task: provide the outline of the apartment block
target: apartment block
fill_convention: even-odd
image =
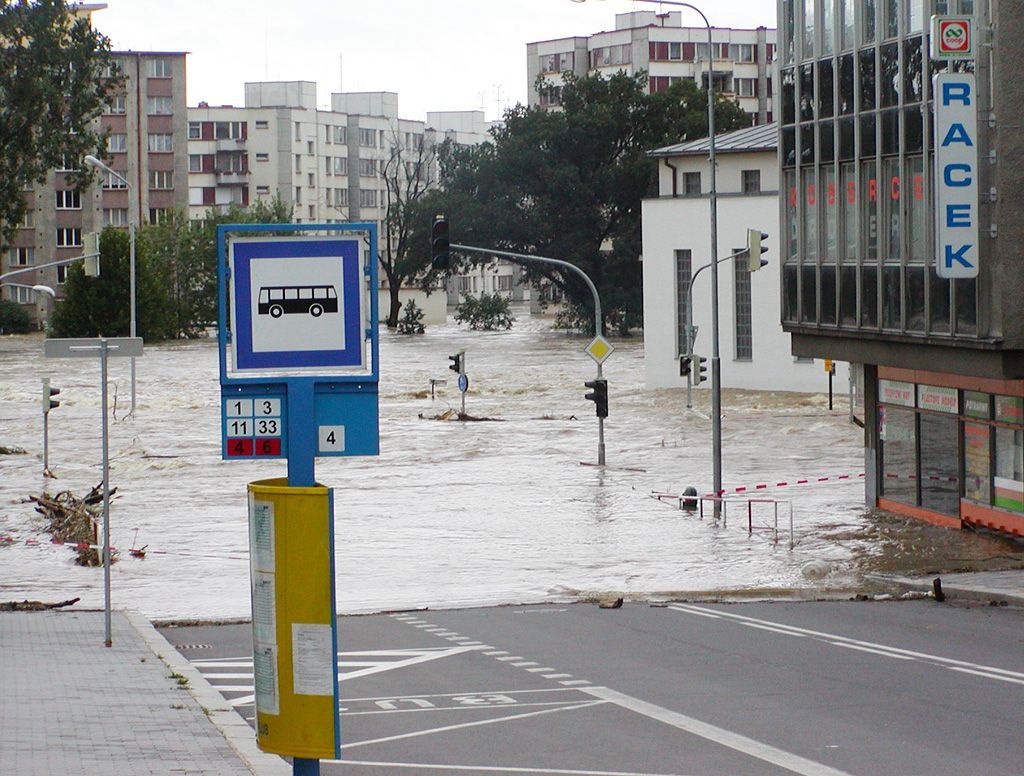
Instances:
[[[647,71],[650,93],[664,92],[675,81],[685,78],[706,87],[711,75],[717,93],[736,99],[757,125],[774,121],[773,97],[774,93],[773,77],[777,32],[764,26],[753,29],[714,28],[712,32],[712,44],[709,52],[707,27],[682,27],[682,12],[657,13],[648,10],[615,15],[615,30],[527,44],[527,72],[530,104],[557,109],[559,102],[558,85],[563,82],[565,72],[579,76],[596,72],[608,77],[621,70],[631,74]],[[555,88],[542,94],[537,91],[537,79],[541,76]]]

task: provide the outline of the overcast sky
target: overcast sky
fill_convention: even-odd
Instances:
[[[488,121],[499,118],[504,108],[527,99],[525,43],[614,29],[614,14],[636,10],[681,10],[684,25],[700,26],[700,17],[692,11],[626,0],[589,0],[581,4],[566,0],[281,0],[107,0],[108,8],[93,15],[95,27],[111,38],[113,48],[152,51],[188,51],[188,104],[243,105],[244,82],[264,80],[304,80],[317,82],[319,106],[327,106],[333,91],[391,91],[399,94],[399,113],[405,119],[425,119],[426,110],[485,110]],[[715,27],[775,26],[775,0],[695,0]]]

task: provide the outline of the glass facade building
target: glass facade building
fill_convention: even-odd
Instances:
[[[1016,195],[1022,173],[1014,159],[1024,150],[1019,131],[1010,119],[1022,99],[1021,22],[989,0],[780,0],[778,65],[782,320],[795,354],[864,364],[866,406],[866,501],[948,525],[973,522],[1024,535],[1020,413],[1016,409],[1024,396],[1024,343],[1020,250],[1011,243],[1024,219],[1024,198]],[[941,72],[972,73],[977,80],[977,175],[981,199],[974,218],[979,272],[977,278],[945,279],[936,273],[936,197],[933,77]],[[931,15],[971,16],[975,58],[950,62],[932,60],[929,47]],[[1000,124],[1000,104],[1006,105],[1007,125]]]

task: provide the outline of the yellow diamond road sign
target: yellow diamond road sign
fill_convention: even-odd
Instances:
[[[588,345],[585,349],[586,353],[598,364],[603,364],[614,350],[613,346],[607,340],[600,336],[596,336]]]

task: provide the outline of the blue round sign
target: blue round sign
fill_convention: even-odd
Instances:
[[[460,391],[464,393],[468,390],[469,382],[468,376],[465,374],[460,374],[458,378],[458,387]]]

